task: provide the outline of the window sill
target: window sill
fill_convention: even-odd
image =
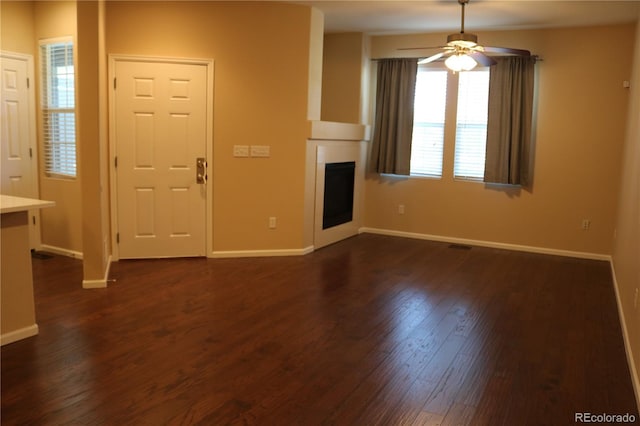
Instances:
[[[454,181],[466,182],[485,183],[483,179],[482,178],[466,177],[462,177],[454,176]]]
[[[62,174],[50,173],[45,173],[45,178],[53,180],[73,181],[77,180],[77,176],[71,176]]]
[[[435,175],[417,174],[410,174],[409,177],[414,178],[432,180],[442,180],[442,176],[440,175]]]

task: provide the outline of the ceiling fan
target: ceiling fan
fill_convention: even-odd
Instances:
[[[445,65],[450,69],[454,71],[466,71],[472,69],[478,64],[485,66],[491,66],[496,64],[495,60],[486,53],[491,53],[524,56],[531,56],[531,53],[527,50],[499,47],[482,46],[477,43],[477,35],[465,32],[464,22],[465,14],[465,7],[470,0],[457,0],[462,7],[461,18],[461,29],[459,33],[451,34],[447,36],[447,44],[443,46],[430,47],[403,48],[399,50],[414,50],[433,49],[437,48],[442,49],[442,51],[419,61],[418,64],[424,64],[436,61],[444,57],[448,57],[445,61]]]

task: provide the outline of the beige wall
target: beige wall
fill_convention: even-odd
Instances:
[[[616,236],[613,249],[613,261],[620,302],[624,316],[630,347],[634,360],[636,386],[640,385],[640,321],[640,299],[634,308],[634,294],[640,290],[640,24],[635,32],[635,41],[633,75],[631,81],[630,104],[621,175],[621,184],[616,225]],[[640,407],[640,388],[636,387],[636,396]]]
[[[35,35],[34,24],[34,3],[27,1],[20,2],[6,1],[0,2],[0,48],[7,51],[35,55],[35,43],[34,39]]]
[[[351,123],[361,123],[362,61],[365,40],[365,36],[361,33],[338,33],[325,35],[324,40],[322,99],[322,121],[329,121]]]
[[[79,171],[78,179],[73,180],[49,178],[40,170],[40,198],[56,202],[56,207],[42,211],[42,243],[59,248],[76,252],[82,252],[82,204],[80,176],[82,165],[78,163]],[[76,2],[41,1],[35,3],[34,25],[36,45],[33,49],[37,52],[37,44],[40,39],[68,36],[72,36],[77,46],[76,33]],[[40,78],[39,71],[40,65],[38,57],[36,53],[35,57],[36,71],[36,78]],[[42,157],[42,149],[40,149],[40,164],[43,164]],[[42,139],[39,134],[40,147],[42,147]],[[79,146],[77,155],[81,155]]]
[[[77,2],[77,18],[78,38],[77,53],[78,121],[77,130],[80,149],[79,163],[81,164],[82,216],[83,275],[85,287],[106,286],[104,279],[107,269],[109,231],[108,220],[109,214],[107,169],[108,171],[108,158],[107,153],[108,141],[106,133],[107,120],[106,85],[106,67],[103,30],[104,10],[104,2]]]
[[[0,294],[0,333],[3,339],[12,340],[10,333],[24,334],[29,328],[33,332],[37,333],[35,313],[31,257],[29,251],[29,220],[27,212],[3,213],[0,220],[0,250],[2,254],[0,261],[0,279],[1,283]]]
[[[527,48],[545,60],[536,65],[538,73],[538,95],[534,182],[531,189],[521,190],[499,186],[489,187],[481,183],[453,180],[453,139],[445,140],[445,161],[442,179],[382,177],[372,175],[367,179],[365,209],[365,226],[373,228],[604,255],[611,254],[619,181],[619,170],[626,125],[629,90],[623,88],[622,83],[630,78],[634,25],[603,27],[479,33],[479,39],[483,44]],[[400,47],[440,45],[447,35],[388,36],[372,38],[372,57],[408,56],[409,52],[396,50]],[[582,218],[591,220],[591,228],[587,232],[581,229]],[[398,214],[398,204],[405,204],[405,215]]]
[[[212,166],[214,251],[302,248],[303,240],[305,142],[308,135],[307,108],[311,11],[308,7],[288,4],[235,2],[107,2],[107,49],[109,54],[122,54],[177,57],[212,58],[215,62],[215,90],[213,120],[213,153]],[[233,144],[271,146],[271,157],[267,159],[251,158],[233,158]],[[277,230],[268,229],[269,216],[277,217]]]
[[[322,68],[324,40],[324,16],[322,12],[315,8],[311,8],[311,12],[309,33],[308,72],[307,120],[316,121],[321,119],[321,111],[323,72]]]

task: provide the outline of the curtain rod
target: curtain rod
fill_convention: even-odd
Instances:
[[[427,57],[429,56],[421,56],[419,57],[392,57],[374,58],[370,58],[370,61],[374,62],[383,60],[392,59],[415,59],[417,60],[422,59]],[[544,59],[537,55],[531,55],[530,57],[535,58],[533,59],[537,62],[542,62],[545,60]],[[438,59],[432,63],[442,62],[447,58],[442,58]],[[514,56],[510,56],[504,55],[506,56],[491,56],[494,57],[516,57]]]

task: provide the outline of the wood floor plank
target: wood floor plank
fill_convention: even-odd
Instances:
[[[545,425],[573,425],[576,411],[638,414],[626,361],[609,264],[602,262],[474,247],[462,250],[442,243],[363,234],[300,257],[244,259],[173,259],[114,262],[108,289],[82,290],[82,262],[58,256],[33,260],[38,336],[1,347],[1,413],[3,425],[164,425]]]
[[[439,426],[457,426],[461,425],[478,424],[473,422],[474,416],[476,409],[475,407],[457,403],[454,403],[441,421]]]

